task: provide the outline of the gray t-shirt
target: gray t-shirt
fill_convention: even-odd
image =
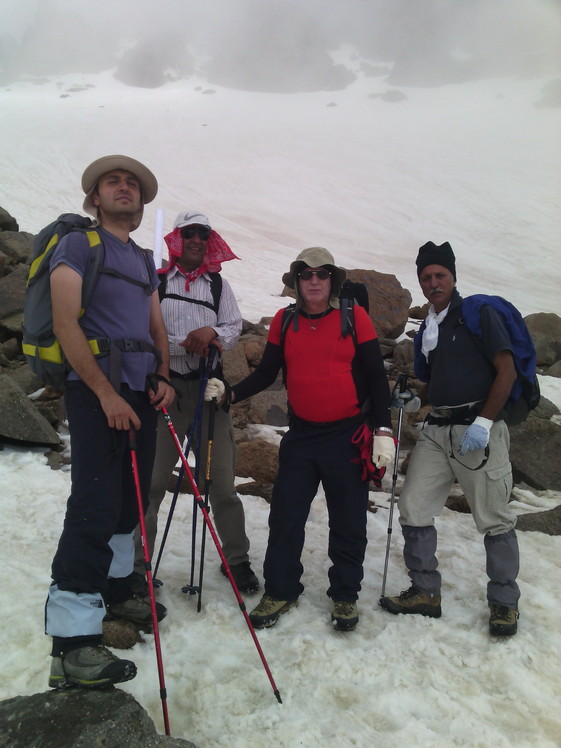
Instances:
[[[159,282],[151,255],[140,248],[131,240],[125,243],[103,229],[98,228],[103,243],[105,255],[103,265],[148,285],[152,291],[149,296],[143,288],[108,274],[100,274],[88,307],[80,318],[79,323],[87,338],[135,339],[154,345],[149,331],[150,319],[151,293],[158,287]],[[51,262],[51,271],[60,264],[66,264],[83,277],[91,254],[87,237],[83,232],[72,232],[63,238],[53,254]],[[121,382],[128,384],[133,390],[146,391],[146,377],[155,371],[157,364],[154,354],[147,352],[126,352],[122,354]],[[96,358],[105,375],[109,375],[109,356]],[[75,372],[70,371],[68,379],[80,379]]]

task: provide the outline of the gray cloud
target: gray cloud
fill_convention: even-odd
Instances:
[[[212,0],[204,4],[194,0],[120,0],[96,0],[95,4],[73,0],[43,0],[22,6],[5,2],[0,9],[0,79],[3,83],[26,76],[50,76],[67,73],[91,73],[114,68],[116,77],[128,84],[155,87],[171,79],[188,77],[197,71],[211,83],[243,89],[287,92],[344,88],[355,77],[352,71],[335,64],[330,54],[341,44],[351,44],[371,66],[384,62],[392,85],[437,85],[496,75],[558,75],[561,5],[557,0],[432,0],[413,2],[409,0]]]

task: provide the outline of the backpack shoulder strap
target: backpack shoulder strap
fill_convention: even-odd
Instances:
[[[95,286],[99,277],[101,267],[102,267],[105,253],[103,243],[99,233],[95,229],[85,231],[91,251],[82,284],[82,314],[88,305],[92,297]]]
[[[211,280],[211,292],[213,300],[214,310],[217,315],[218,313],[222,291],[223,282],[221,274],[218,272],[213,272],[208,274]]]
[[[293,320],[295,323],[297,319],[296,310],[296,304],[290,304],[284,309],[281,320],[280,343],[281,351],[285,350],[284,349],[284,344],[288,328]]]

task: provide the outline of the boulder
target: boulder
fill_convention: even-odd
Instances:
[[[524,319],[536,348],[537,364],[540,367],[549,367],[561,359],[561,317],[553,313],[536,313],[527,316]]]
[[[10,274],[0,278],[0,331],[3,331],[6,337],[15,336],[21,336],[22,332],[23,314],[23,309],[26,283],[28,274],[28,270],[27,266],[20,264]]]
[[[19,231],[19,227],[16,219],[11,216],[4,208],[0,207],[0,232],[10,231],[15,232]]]
[[[16,265],[21,263],[28,264],[32,255],[34,236],[28,232],[20,231],[2,231],[0,234],[0,249],[9,259],[12,265]]]
[[[237,449],[236,476],[251,478],[258,483],[272,484],[275,481],[278,469],[278,447],[270,442],[262,439],[256,439],[238,444]]]
[[[40,414],[21,388],[7,374],[0,374],[0,440],[15,442],[24,442],[35,445],[45,445],[55,447],[60,446],[60,437],[53,428]]]
[[[554,536],[561,535],[561,504],[552,509],[548,510],[520,515],[517,520],[516,529],[523,531],[535,531]]]
[[[561,490],[561,462],[559,458],[561,451],[561,426],[531,413],[525,422],[509,429],[511,438],[510,455],[513,471],[513,478],[516,483],[524,482],[537,490]]]
[[[11,748],[48,748],[53,745],[59,748],[94,748],[98,746],[106,748],[195,748],[194,744],[184,739],[158,735],[153,722],[145,711],[133,697],[122,690],[111,687],[105,690],[93,691],[74,689],[62,692],[53,691],[35,694],[31,696],[19,696],[0,702],[0,723],[1,745]]]

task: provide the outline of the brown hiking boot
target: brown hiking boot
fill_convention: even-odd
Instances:
[[[516,634],[517,630],[517,621],[519,614],[517,610],[509,607],[495,604],[490,604],[489,633],[495,636],[508,636]]]
[[[351,631],[355,629],[359,621],[359,616],[356,602],[340,601],[333,601],[333,609],[331,619],[333,621],[335,629],[341,631]]]
[[[290,609],[298,604],[297,599],[291,600],[277,600],[265,594],[261,599],[260,603],[250,612],[249,617],[251,622],[256,629],[260,629],[264,627],[269,628],[276,624],[281,614],[285,613]]]
[[[441,596],[433,593],[424,592],[412,585],[408,590],[401,592],[399,596],[395,597],[382,597],[379,601],[380,606],[387,611],[393,614],[418,614],[430,617],[437,618],[441,617]]]

